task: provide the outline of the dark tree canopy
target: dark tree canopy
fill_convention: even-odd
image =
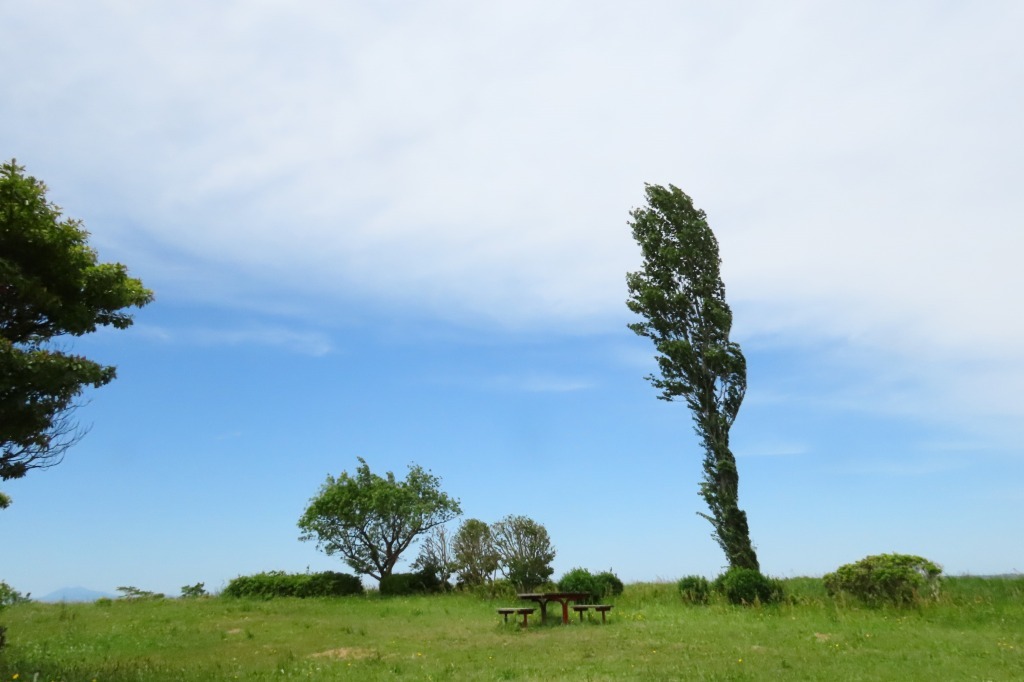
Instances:
[[[703,211],[695,208],[690,197],[674,186],[646,185],[647,206],[631,212],[633,236],[642,249],[643,270],[627,274],[628,308],[643,317],[643,321],[628,325],[635,333],[653,340],[661,376],[647,377],[665,400],[684,400],[691,411],[704,451],[704,479],[699,489],[712,514],[700,514],[712,522],[715,538],[726,554],[730,567],[759,568],[756,554],[750,540],[746,514],[738,507],[738,471],[729,444],[729,431],[737,415],[746,390],[746,362],[739,345],[730,340],[732,313],[725,300],[725,288],[720,276],[719,246]]]
[[[100,387],[115,379],[115,368],[62,350],[66,337],[82,336],[104,325],[124,330],[133,323],[127,308],[145,306],[154,296],[138,279],[130,277],[124,264],[98,262],[97,252],[88,245],[88,234],[77,220],[62,217],[61,209],[47,200],[45,184],[24,174],[24,168],[12,161],[0,165],[0,479],[23,477],[29,469],[53,466],[81,435],[70,415],[85,387]]]
[[[317,540],[317,546],[329,555],[339,554],[354,571],[381,580],[391,574],[401,555],[417,537],[456,518],[461,512],[459,502],[440,491],[440,479],[417,465],[411,465],[405,481],[398,481],[391,471],[384,477],[373,474],[364,459],[359,458],[360,465],[353,476],[344,471],[338,478],[329,476],[298,522],[302,540]]]

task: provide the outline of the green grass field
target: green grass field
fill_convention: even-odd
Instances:
[[[5,609],[0,618],[8,628],[8,647],[0,652],[0,680],[51,681],[352,679],[357,680],[922,680],[1024,680],[1024,579],[949,578],[939,601],[917,609],[870,609],[836,604],[825,596],[819,579],[795,579],[785,582],[796,603],[769,607],[689,606],[682,603],[671,584],[633,584],[617,599],[606,626],[599,621],[523,628],[503,624],[495,609],[510,604],[464,595],[383,598],[374,594],[336,599],[251,601],[222,598],[107,601],[95,604],[19,604]]]

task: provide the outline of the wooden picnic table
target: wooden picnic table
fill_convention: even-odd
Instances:
[[[542,622],[546,621],[546,607],[547,603],[552,601],[560,603],[562,607],[562,623],[567,625],[569,621],[568,610],[568,606],[569,602],[578,602],[590,599],[590,594],[583,592],[547,592],[545,593],[521,593],[517,595],[519,599],[534,601],[540,605]]]

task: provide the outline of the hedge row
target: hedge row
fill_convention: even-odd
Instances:
[[[249,576],[240,576],[230,581],[222,594],[231,597],[243,597],[267,599],[277,597],[335,597],[363,593],[363,587],[359,577],[330,571],[318,573],[290,574],[280,571],[271,571]]]

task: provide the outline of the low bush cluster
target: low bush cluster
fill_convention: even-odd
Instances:
[[[678,581],[677,586],[680,596],[684,602],[696,605],[709,604],[714,593],[733,604],[746,605],[778,603],[785,599],[785,591],[782,581],[765,576],[755,569],[733,568],[718,576],[712,583],[700,575],[686,576]]]
[[[22,602],[29,601],[28,596],[22,594],[12,588],[5,581],[0,581],[0,611],[3,611],[4,607]],[[6,644],[6,628],[0,624],[0,649],[3,649]]]
[[[755,569],[741,568],[731,568],[716,579],[713,584],[713,589],[724,596],[730,603],[751,605],[756,603],[767,604],[781,602],[784,598],[784,589],[781,581],[765,576]]]
[[[711,593],[711,587],[709,581],[702,576],[692,575],[680,579],[677,584],[680,594],[684,602],[697,605],[708,604]]]
[[[481,584],[468,586],[462,586],[474,594],[483,599],[498,600],[514,600],[519,592],[516,585],[506,579],[498,579]]]
[[[11,605],[23,602],[29,601],[29,597],[22,594],[3,581],[0,581],[0,609],[5,606]]]
[[[617,596],[623,593],[624,586],[621,580],[611,571],[606,571],[593,575],[589,570],[582,568],[574,568],[564,574],[557,584],[558,590],[566,592],[581,592],[590,594],[592,602],[601,602],[612,596]]]
[[[390,596],[399,596],[415,594],[428,594],[441,592],[447,589],[447,583],[441,580],[436,573],[428,568],[414,573],[393,573],[381,579],[379,589],[381,595]]]
[[[320,597],[336,597],[363,593],[363,587],[358,577],[342,573],[328,571],[319,573],[289,574],[282,571],[271,571],[249,576],[240,576],[230,581],[222,593],[224,596],[268,599],[276,597],[297,597],[301,598]]]
[[[887,604],[899,606],[918,606],[924,599],[938,597],[942,568],[932,562],[919,556],[900,554],[884,554],[865,557],[859,561],[839,567],[835,572],[827,574],[823,577],[825,588],[832,597],[848,596],[872,606]]]

